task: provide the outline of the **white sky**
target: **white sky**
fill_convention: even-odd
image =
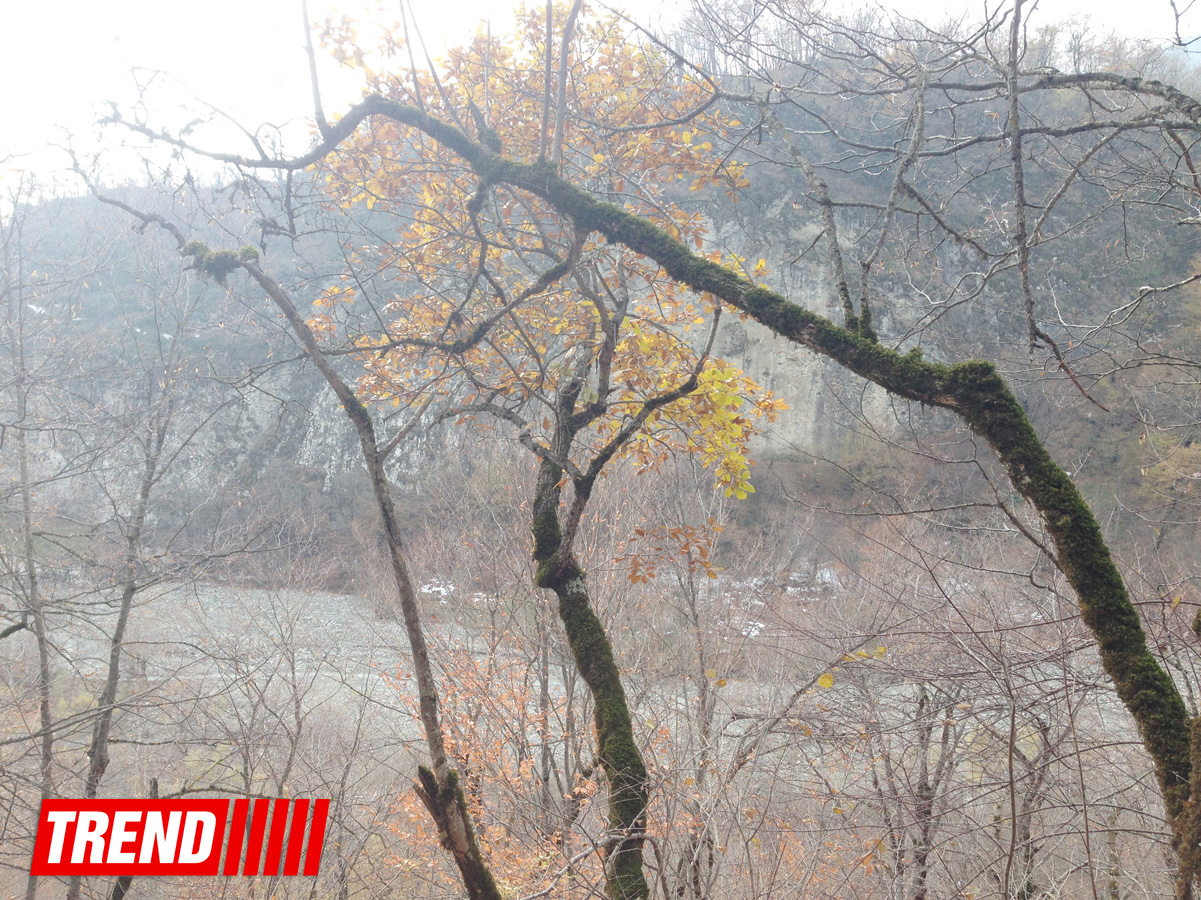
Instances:
[[[310,107],[299,0],[205,0],[199,4],[164,0],[0,0],[0,182],[17,170],[35,170],[43,180],[63,158],[41,150],[49,143],[61,142],[68,130],[77,148],[97,147],[96,118],[108,111],[107,100],[127,107],[137,96],[130,70],[136,67],[168,71],[201,98],[250,125],[304,118]],[[1168,0],[1040,0],[1035,22],[1048,22],[1073,16],[1090,17],[1097,29],[1135,37],[1170,39],[1175,24]],[[511,27],[513,0],[412,0],[420,26],[435,55],[448,45],[467,40],[480,20],[491,16],[496,33]],[[381,7],[394,19],[399,0],[310,0],[310,15],[314,20],[334,11],[369,20]],[[898,6],[911,15],[937,20],[949,13],[983,10],[982,0],[882,0],[881,6]],[[358,97],[348,83],[326,75],[327,114]],[[636,15],[665,5],[639,0],[627,5]],[[122,168],[119,151],[108,155],[110,167]],[[1190,18],[1201,21],[1201,9]]]

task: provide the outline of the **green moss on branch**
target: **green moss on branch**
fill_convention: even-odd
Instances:
[[[226,285],[229,274],[246,263],[257,263],[259,259],[259,251],[255,246],[247,245],[237,251],[229,250],[214,251],[201,241],[195,240],[186,243],[181,249],[181,255],[192,257],[192,267],[204,277],[212,279],[222,286]]]
[[[604,627],[592,607],[585,576],[569,548],[564,548],[562,527],[559,518],[561,471],[550,461],[541,462],[533,506],[534,557],[538,565],[535,583],[556,593],[560,617],[574,661],[592,696],[599,758],[609,786],[608,826],[611,837],[604,846],[607,894],[613,900],[642,900],[650,895],[643,869],[643,848],[649,795],[646,769],[634,735],[629,706],[611,644]]]
[[[658,226],[620,207],[598,201],[541,165],[525,165],[485,153],[471,161],[477,172],[496,183],[506,183],[539,195],[583,229],[595,231],[657,262],[670,277],[698,292],[708,292],[753,317],[776,334],[827,357],[899,397],[955,411],[997,451],[1018,491],[1040,511],[1056,551],[1058,564],[1078,595],[1083,618],[1095,637],[1105,669],[1135,721],[1152,760],[1170,819],[1178,825],[1189,794],[1189,721],[1180,694],[1149,650],[1139,618],[1092,512],[1069,477],[1046,451],[1017,399],[991,362],[974,360],[948,365],[924,360],[920,353],[901,354],[877,343],[870,326],[845,329],[774,292],[696,254]]]

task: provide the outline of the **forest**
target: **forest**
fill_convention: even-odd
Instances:
[[[425,47],[411,3],[372,23],[295,11],[309,38],[294,81],[313,109],[301,141],[278,125],[236,124],[220,109],[164,104],[150,78],[139,103],[107,110],[100,154],[64,146],[70,190],[22,172],[0,178],[0,888],[8,898],[415,898],[625,900],[1193,898],[1201,887],[1201,350],[1201,76],[1182,25],[1167,45],[1098,33],[1016,0],[946,23],[790,0],[699,0],[659,30],[600,4],[564,0],[483,25],[441,56]],[[48,798],[329,798],[326,838],[317,877],[40,877],[29,872],[39,808]],[[357,103],[334,109],[321,86],[331,60],[362,87]],[[137,177],[111,176],[115,157],[136,159]]]

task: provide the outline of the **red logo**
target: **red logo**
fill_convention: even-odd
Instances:
[[[42,805],[31,868],[32,875],[256,875],[317,876],[330,800],[324,799],[311,801],[277,798],[252,800],[44,800]]]

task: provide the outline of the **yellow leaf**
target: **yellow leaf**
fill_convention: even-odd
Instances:
[[[725,678],[721,678],[716,681],[716,685],[720,688],[720,687],[724,687],[728,684]]]
[[[710,668],[705,670],[705,677],[711,679],[716,678],[717,674],[716,670]]]
[[[834,676],[828,672],[820,676],[817,682],[822,688],[829,689],[833,687],[834,681]]]

